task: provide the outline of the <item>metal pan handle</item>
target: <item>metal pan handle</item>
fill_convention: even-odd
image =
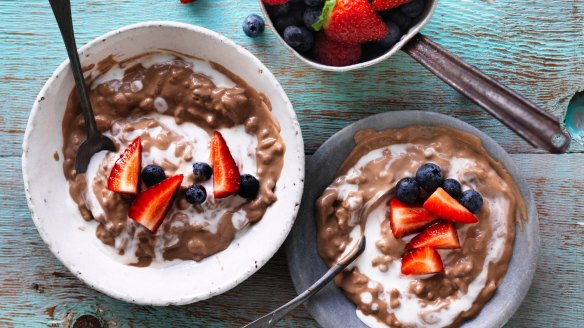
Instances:
[[[570,138],[562,129],[557,119],[509,88],[496,81],[444,49],[424,35],[418,34],[402,49],[441,79],[479,105],[522,137],[533,146],[542,148],[554,153],[564,153],[570,145]]]

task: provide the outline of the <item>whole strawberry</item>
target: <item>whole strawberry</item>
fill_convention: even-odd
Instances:
[[[403,4],[410,2],[412,0],[373,0],[373,4],[372,5],[374,10],[379,11],[383,11],[391,9],[402,5]]]
[[[352,45],[340,43],[329,38],[324,33],[319,33],[316,38],[314,49],[314,56],[319,63],[332,66],[346,66],[355,64],[359,62],[361,55],[361,48],[360,44],[352,44]]]
[[[349,44],[355,44],[370,41],[382,40],[387,35],[388,31],[386,26],[367,0],[326,0],[321,17],[313,26],[317,30],[324,28],[327,37],[338,42]]]

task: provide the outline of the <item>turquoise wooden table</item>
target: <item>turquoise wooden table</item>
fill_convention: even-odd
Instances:
[[[582,327],[584,323],[584,175],[584,146],[574,141],[568,154],[550,155],[534,149],[496,120],[447,86],[402,52],[380,65],[351,73],[335,74],[317,71],[300,63],[278,43],[270,29],[259,39],[249,39],[241,32],[241,22],[249,13],[259,13],[258,3],[253,0],[200,0],[190,5],[181,5],[178,0],[72,0],[79,46],[114,28],[147,20],[172,20],[204,26],[228,36],[258,56],[278,78],[292,101],[301,124],[308,156],[333,133],[348,124],[369,115],[389,110],[415,109],[445,113],[469,122],[489,134],[510,153],[531,185],[539,209],[542,248],[535,280],[526,299],[507,327]],[[21,144],[30,109],[39,90],[66,54],[47,1],[1,0],[0,5],[0,205],[0,327],[66,327],[93,322],[77,318],[90,314],[108,327],[228,327],[239,326],[270,310],[295,295],[282,249],[255,275],[228,293],[197,304],[164,308],[137,306],[112,299],[88,288],[59,263],[41,240],[30,217],[23,190],[20,165]],[[575,0],[534,1],[518,0],[443,0],[425,32],[448,49],[500,80],[562,119],[573,96],[584,89],[584,2]],[[318,324],[301,308],[280,323],[279,327],[314,327]]]

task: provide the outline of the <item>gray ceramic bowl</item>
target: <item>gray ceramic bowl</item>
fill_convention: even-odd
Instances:
[[[341,130],[325,142],[310,159],[306,168],[306,179],[302,205],[294,227],[286,245],[288,261],[293,282],[298,293],[304,290],[326,272],[327,268],[317,252],[314,216],[314,205],[316,200],[333,180],[339,167],[355,145],[353,138],[354,132],[368,128],[379,130],[394,128],[400,128],[412,125],[445,125],[474,134],[480,138],[492,157],[502,163],[515,180],[527,205],[528,219],[522,229],[516,225],[516,234],[512,256],[507,273],[497,291],[477,317],[466,322],[462,327],[501,327],[508,321],[518,308],[527,293],[533,279],[536,267],[540,243],[538,218],[534,200],[527,183],[520,175],[518,169],[508,154],[492,139],[477,129],[457,119],[441,114],[422,111],[398,111],[378,114],[356,122]],[[356,316],[355,307],[334,284],[330,284],[306,304],[309,313],[324,327],[366,327]]]

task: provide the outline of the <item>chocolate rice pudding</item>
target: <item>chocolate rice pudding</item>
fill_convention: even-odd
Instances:
[[[140,266],[172,260],[201,260],[227,248],[242,230],[261,219],[269,206],[277,200],[274,189],[282,170],[285,147],[278,122],[272,117],[269,99],[254,89],[239,77],[218,64],[167,51],[140,55],[117,63],[112,55],[95,66],[85,68],[94,71],[88,78],[90,97],[99,130],[112,139],[118,150],[114,153],[102,152],[93,156],[86,174],[77,174],[73,168],[78,145],[86,139],[84,124],[75,90],[71,92],[62,124],[64,143],[63,147],[64,161],[63,167],[71,197],[77,205],[84,220],[96,223],[96,235],[99,240],[112,248],[125,263]],[[141,137],[143,148],[142,165],[157,164],[163,168],[167,176],[184,173],[185,177],[172,209],[155,235],[128,217],[128,208],[132,201],[132,197],[108,191],[107,181],[110,170],[123,149],[137,137]],[[209,162],[209,141],[214,130],[222,132],[241,173],[255,174],[261,185],[256,199],[247,200],[236,195],[221,200],[213,199],[212,182],[203,183],[210,196],[204,204],[194,206],[186,202],[183,191],[193,183],[192,164],[196,162]]]
[[[363,205],[377,193],[394,186],[402,178],[415,176],[416,170],[423,164],[429,162],[436,163],[443,169],[446,178],[456,178],[465,189],[476,189],[484,198],[484,208],[475,216],[480,220],[477,224],[456,225],[461,245],[460,249],[438,250],[444,263],[444,273],[421,276],[403,275],[400,270],[405,245],[414,235],[398,239],[393,237],[388,216],[390,196],[371,212],[363,226],[367,241],[366,250],[351,266],[337,277],[335,282],[357,307],[357,315],[366,324],[372,327],[458,327],[467,319],[477,315],[485,304],[493,295],[505,275],[512,252],[516,222],[526,218],[526,209],[517,186],[502,165],[491,158],[476,136],[444,126],[427,127],[411,126],[406,128],[382,131],[364,130],[355,134],[356,145],[341,167],[334,182],[323,192],[316,205],[317,239],[319,254],[329,267],[353,247],[361,232],[360,222],[356,214]]]

